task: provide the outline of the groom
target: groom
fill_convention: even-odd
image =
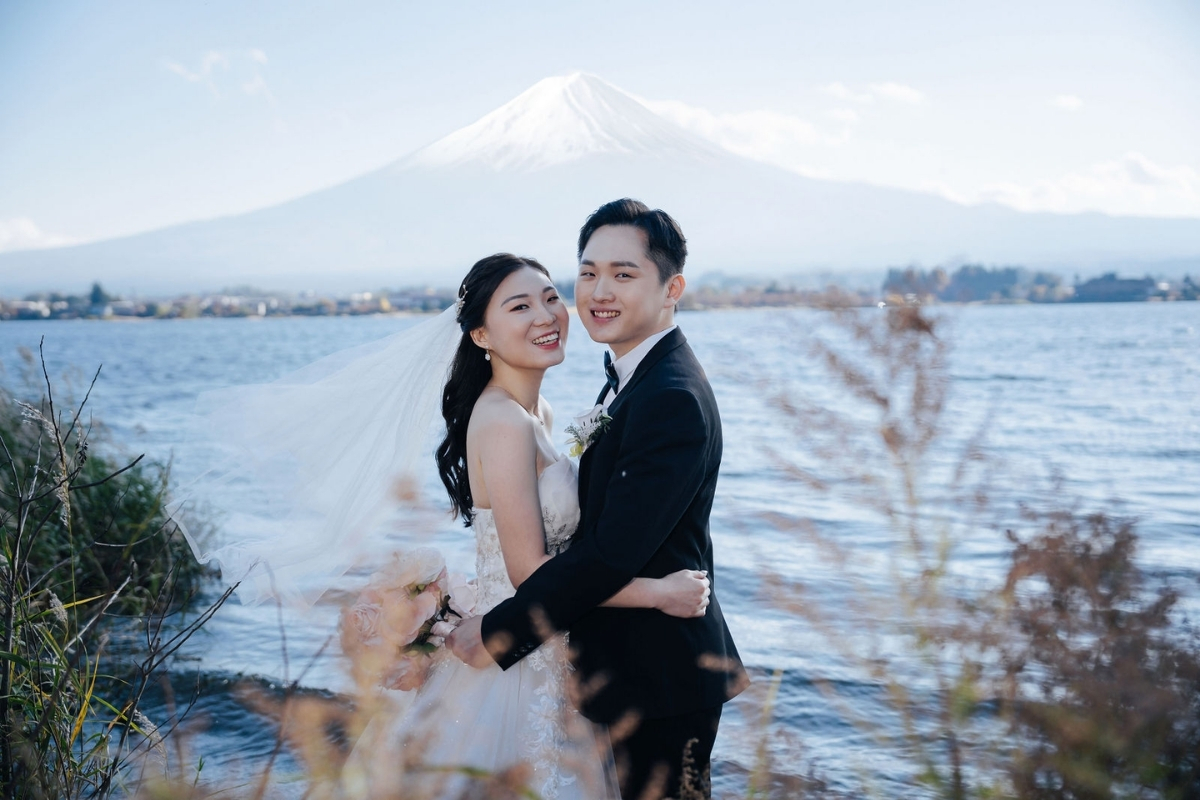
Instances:
[[[709,760],[723,704],[748,683],[717,600],[709,522],[722,452],[721,424],[713,393],[701,367],[674,321],[674,309],[683,291],[686,241],[672,217],[629,198],[602,205],[584,224],[579,237],[579,269],[575,291],[578,314],[593,340],[609,345],[616,361],[605,360],[607,382],[599,399],[611,420],[581,456],[579,471],[580,526],[570,549],[543,565],[520,586],[516,594],[480,618],[467,619],[449,640],[455,654],[478,668],[496,662],[505,670],[536,649],[551,632],[568,630],[582,692],[581,710],[590,720],[610,726],[624,800],[679,796],[686,752],[695,783],[707,794]],[[704,617],[674,618],[653,610],[596,607],[635,577],[661,577],[682,568],[706,569],[715,589]]]

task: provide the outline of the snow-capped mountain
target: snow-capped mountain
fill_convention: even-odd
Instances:
[[[689,238],[688,274],[793,273],[809,270],[880,271],[889,264],[937,263],[956,257],[1082,272],[1111,268],[1137,269],[1161,261],[1200,263],[1200,220],[1022,213],[996,205],[967,207],[927,194],[806,178],[723,151],[653,112],[635,98],[593,76],[576,74],[543,80],[495,111],[386,167],[342,184],[263,210],[79,246],[0,254],[0,295],[50,288],[77,290],[97,279],[116,291],[158,292],[215,289],[232,284],[254,284],[275,289],[347,290],[420,284],[451,285],[481,256],[504,250],[535,256],[562,278],[574,273],[576,233],[589,212],[608,200],[631,195],[673,214]]]
[[[473,123],[400,160],[395,169],[425,168],[434,169],[479,166],[496,171],[525,172],[552,167],[599,154],[648,155],[658,158],[714,159],[723,151],[665,119],[629,95],[598,78],[581,73],[544,79],[506,104]]]

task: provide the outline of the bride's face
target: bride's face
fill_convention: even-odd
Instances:
[[[532,268],[524,267],[514,272],[502,281],[490,299],[484,318],[485,325],[473,333],[474,342],[490,350],[493,363],[497,360],[516,368],[529,369],[544,369],[563,362],[568,329],[568,311],[553,284],[544,274]]]

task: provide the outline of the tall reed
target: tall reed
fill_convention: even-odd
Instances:
[[[93,424],[84,414],[96,377],[77,406],[63,411],[42,357],[39,361],[41,384],[39,398],[25,401],[0,388],[0,639],[0,793],[6,799],[108,797],[132,776],[129,770],[146,752],[160,752],[172,726],[167,720],[152,723],[138,707],[149,684],[161,677],[165,662],[225,601],[227,593],[189,621],[167,625],[168,616],[196,597],[203,575],[162,506],[169,471],[138,456],[120,467],[107,453],[92,451]],[[146,642],[121,660],[111,657],[112,634],[135,627],[121,622],[135,616]]]
[[[946,798],[1177,798],[1200,797],[1200,653],[1194,633],[1172,613],[1177,595],[1150,582],[1136,560],[1136,522],[1062,506],[1061,499],[1038,508],[1038,498],[1062,496],[1030,482],[1017,486],[987,449],[988,419],[969,429],[953,404],[945,320],[915,305],[873,309],[849,308],[834,294],[826,308],[829,336],[794,330],[797,339],[808,339],[824,397],[805,396],[773,376],[762,383],[792,439],[774,452],[775,466],[805,497],[836,497],[841,508],[855,508],[877,534],[866,546],[799,515],[771,514],[764,521],[813,556],[813,569],[837,576],[845,590],[831,603],[812,593],[803,578],[779,572],[764,558],[769,602],[822,632],[830,650],[874,686],[878,703],[871,711],[840,696],[832,681],[814,675],[829,701],[878,748],[907,763],[915,796]],[[994,540],[999,570],[993,581],[962,572],[961,544]],[[857,793],[891,796],[864,765]],[[879,540],[887,543],[882,564],[886,581],[859,566],[877,556]],[[1027,498],[1017,509],[995,503],[1002,484],[1006,494]]]

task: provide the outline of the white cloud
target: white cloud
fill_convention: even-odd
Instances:
[[[261,74],[256,74],[251,80],[243,84],[241,89],[249,96],[260,95],[271,105],[275,105],[275,99],[268,86]]]
[[[870,84],[866,90],[856,90],[841,82],[834,82],[820,87],[820,91],[839,100],[865,105],[880,100],[884,100],[913,105],[923,103],[926,99],[924,93],[919,90],[907,85],[890,81]]]
[[[1005,182],[988,185],[977,191],[977,200],[997,202],[1023,211],[1047,211],[1069,213],[1087,211],[1099,211],[1114,214],[1200,217],[1200,171],[1187,165],[1165,166],[1157,164],[1139,152],[1129,152],[1120,158],[1095,164],[1084,170],[1069,173],[1053,180],[1044,180],[1029,184]]]
[[[62,246],[74,243],[71,238],[59,235],[48,234],[41,230],[33,220],[27,217],[17,217],[8,219],[0,219],[0,252],[16,250],[46,248]]]
[[[759,110],[721,114],[675,101],[644,101],[648,107],[679,125],[739,155],[774,164],[808,175],[816,175],[817,171],[802,162],[805,148],[841,145],[846,137],[827,134],[812,123],[799,117],[768,110]]]
[[[219,67],[223,70],[229,70],[229,60],[223,53],[216,51],[208,51],[202,58],[198,69],[193,71],[176,62],[166,62],[167,68],[187,81],[204,85],[212,92],[215,97],[220,97],[220,93],[213,78],[214,70]]]
[[[1055,97],[1053,103],[1056,107],[1069,112],[1074,112],[1080,110],[1084,104],[1082,99],[1074,95],[1063,94]]]
[[[933,178],[934,168],[902,176],[891,172],[890,179],[876,179],[870,182],[928,192],[965,205],[992,201],[1023,211],[1070,213],[1096,211],[1116,215],[1200,217],[1200,168],[1182,164],[1170,166],[1157,163],[1138,151],[1051,178],[1024,183],[1008,181],[968,185],[949,176]],[[872,141],[854,123],[872,117],[872,110],[842,106],[823,111],[823,124],[768,109],[722,114],[676,101],[643,101],[648,107],[677,124],[737,154],[812,177],[839,180],[863,180],[863,169],[847,172],[845,166],[870,162],[879,155],[872,152]],[[886,98],[906,103],[921,103],[925,96],[915,89],[897,84],[872,84],[872,102],[881,102]],[[830,84],[825,92],[862,101],[862,95],[842,84]],[[844,147],[836,157],[843,169],[830,169],[830,147]],[[891,152],[886,157],[893,160],[898,156]],[[832,120],[842,124],[835,129]]]
[[[260,96],[270,104],[275,105],[275,100],[259,67],[267,64],[267,57],[263,49],[253,48],[248,50],[231,53],[213,50],[205,53],[197,69],[192,70],[176,62],[168,61],[164,62],[167,69],[189,82],[204,85],[217,99],[222,96],[217,83],[217,73],[234,70],[243,76],[250,75],[241,81],[241,87],[244,93],[251,96]]]
[[[922,103],[925,99],[924,93],[910,86],[894,82],[873,83],[869,87],[875,95],[894,101],[913,105]]]
[[[945,182],[934,180],[924,180],[916,188],[921,191],[937,195],[953,202],[965,205],[970,205],[979,202],[978,198],[964,194]]]
[[[861,103],[869,103],[873,101],[873,96],[868,92],[856,93],[844,84],[840,82],[833,82],[821,88],[822,92],[840,100],[844,100]]]

